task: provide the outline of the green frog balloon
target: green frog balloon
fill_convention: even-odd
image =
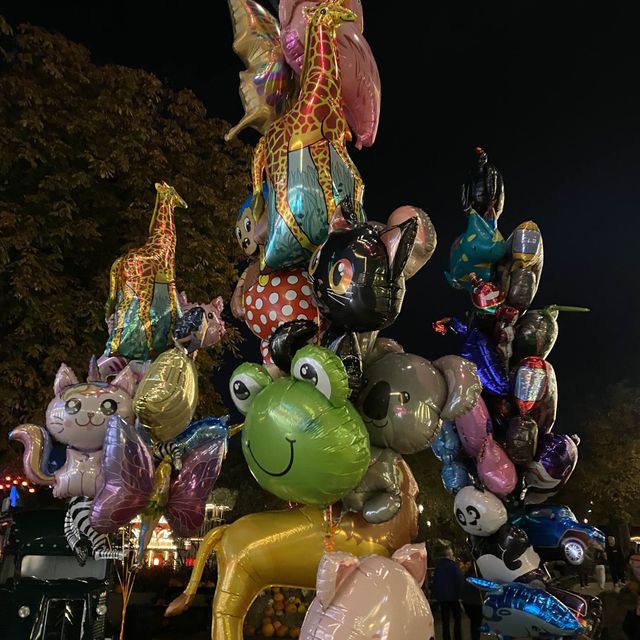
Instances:
[[[244,363],[234,371],[230,383],[230,391],[237,408],[246,416],[242,434],[243,453],[253,475],[263,488],[284,500],[318,506],[326,506],[338,500],[359,483],[367,470],[370,460],[369,437],[361,417],[348,399],[349,390],[347,373],[339,357],[327,349],[315,346],[306,346],[298,351],[291,362],[291,375],[273,380],[264,367],[251,363]]]

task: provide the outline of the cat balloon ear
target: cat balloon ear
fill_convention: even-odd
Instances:
[[[109,385],[119,389],[120,389],[126,392],[129,396],[133,397],[136,390],[136,379],[134,374],[129,365],[127,365],[113,380]]]
[[[78,384],[78,380],[73,370],[64,363],[62,363],[56,375],[54,382],[54,392],[56,396],[61,396],[65,389],[71,386]]]
[[[341,200],[340,204],[336,208],[333,213],[330,222],[329,229],[329,233],[339,230],[348,230],[357,224],[357,219],[351,198],[348,196]]]
[[[417,219],[413,217],[396,226],[388,229],[380,234],[380,239],[385,246],[387,251],[392,278],[394,280],[400,276],[413,249],[416,237],[417,229]]]

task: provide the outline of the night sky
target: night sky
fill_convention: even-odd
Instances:
[[[580,431],[573,412],[588,394],[624,378],[638,379],[640,323],[636,254],[638,215],[640,129],[637,88],[640,63],[629,14],[610,5],[593,5],[580,1],[487,3],[388,2],[365,0],[365,35],[377,59],[382,81],[382,115],[377,140],[373,148],[350,152],[365,181],[365,207],[370,218],[384,220],[397,205],[414,204],[430,213],[440,240],[435,256],[409,284],[401,316],[385,333],[400,340],[406,349],[430,359],[455,351],[456,339],[434,335],[430,324],[439,317],[462,313],[471,306],[467,294],[449,288],[444,278],[451,242],[465,229],[465,217],[459,204],[459,186],[474,161],[473,147],[482,146],[504,175],[507,202],[499,226],[505,238],[519,222],[532,218],[541,228],[545,245],[545,265],[534,308],[553,303],[592,307],[591,315],[563,314],[560,319],[560,337],[549,359],[556,369],[560,392],[558,431]],[[95,63],[114,63],[148,69],[175,88],[189,87],[203,100],[210,114],[236,123],[242,115],[236,74],[244,67],[232,51],[232,30],[226,2],[172,4],[170,9],[143,9],[132,2],[74,3],[22,2],[0,9],[12,26],[26,21],[57,31],[91,49]],[[254,144],[257,137],[244,133],[241,138]]]

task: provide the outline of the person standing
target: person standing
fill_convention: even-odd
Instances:
[[[474,563],[470,561],[467,565],[461,591],[461,598],[464,610],[470,622],[470,630],[471,640],[479,640],[480,636],[480,627],[483,621],[483,615],[482,611],[483,603],[483,599],[481,591],[476,587],[465,580],[470,577],[479,577]]]
[[[624,563],[622,553],[618,547],[614,536],[608,536],[607,541],[606,552],[607,562],[608,562],[614,588],[615,589],[618,583],[624,581]]]
[[[463,579],[463,575],[455,561],[452,548],[447,548],[444,558],[439,559],[434,572],[433,583],[433,596],[438,601],[441,613],[443,636],[443,640],[451,640],[450,629],[450,616],[453,616],[454,626],[454,640],[461,640],[461,612],[459,603]]]

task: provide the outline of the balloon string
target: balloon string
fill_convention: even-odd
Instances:
[[[332,509],[332,505],[330,505],[324,509],[323,514],[325,528],[324,545],[325,552],[335,552],[335,541],[334,536],[335,528],[333,522]]]

